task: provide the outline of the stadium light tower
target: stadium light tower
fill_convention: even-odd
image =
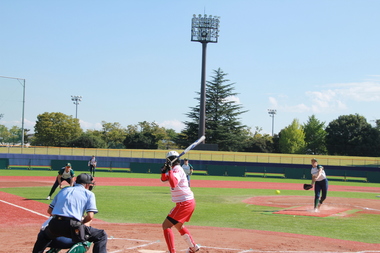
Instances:
[[[276,110],[274,109],[268,109],[268,113],[271,118],[272,116],[272,138],[274,135],[274,117],[276,113]]]
[[[1,76],[0,77],[2,78],[15,79],[20,82],[20,83],[23,87],[23,91],[22,110],[22,130],[21,143],[21,147],[24,148],[25,140],[24,135],[25,131],[24,126],[25,102],[25,91],[26,79],[13,77]]]
[[[213,18],[210,14],[208,17],[205,13],[203,17],[200,13],[197,17],[194,13],[192,20],[191,41],[198,42],[202,43],[202,60],[201,83],[200,113],[199,126],[198,133],[198,137],[205,135],[206,96],[206,55],[207,43],[217,43],[219,35],[219,22],[220,17],[214,16]]]
[[[76,106],[76,117],[77,119],[78,106],[79,104],[82,100],[82,96],[73,96],[72,94],[71,99]]]

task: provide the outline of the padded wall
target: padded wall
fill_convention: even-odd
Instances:
[[[285,178],[294,179],[303,179],[304,177],[304,173],[305,173],[304,169],[292,168],[285,168],[284,170]]]
[[[84,171],[89,172],[88,161],[84,161],[66,160],[51,160],[51,169],[57,171],[63,167],[68,163],[71,163],[72,168],[74,171],[75,172],[80,171]],[[76,175],[79,175],[79,173],[76,173]]]
[[[0,158],[0,169],[7,169],[9,164],[9,159]]]

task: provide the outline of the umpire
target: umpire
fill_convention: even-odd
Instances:
[[[47,212],[53,217],[49,223],[48,227],[39,233],[33,249],[33,253],[43,253],[46,247],[48,247],[52,240],[57,237],[62,236],[72,238],[75,242],[86,241],[94,242],[93,253],[103,253],[107,252],[107,235],[105,231],[91,227],[89,225],[93,218],[94,214],[98,212],[96,204],[95,194],[91,191],[95,183],[93,177],[89,174],[84,173],[77,176],[75,187],[67,187],[61,190],[53,200],[49,206]],[[82,216],[86,211],[86,215],[82,221]]]

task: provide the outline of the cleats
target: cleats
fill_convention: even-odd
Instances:
[[[200,247],[201,246],[197,244],[193,247],[189,247],[186,252],[187,253],[194,253],[198,251],[199,251]]]
[[[50,200],[51,198],[49,195],[46,199],[46,200]]]

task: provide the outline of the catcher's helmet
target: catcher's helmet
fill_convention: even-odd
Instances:
[[[171,161],[172,161],[177,157],[179,156],[178,152],[174,151],[171,151],[167,153],[166,158],[170,160]]]
[[[83,174],[78,175],[76,181],[76,183],[81,184],[93,184],[93,180],[94,180],[92,176],[91,175],[86,173],[81,173]]]

